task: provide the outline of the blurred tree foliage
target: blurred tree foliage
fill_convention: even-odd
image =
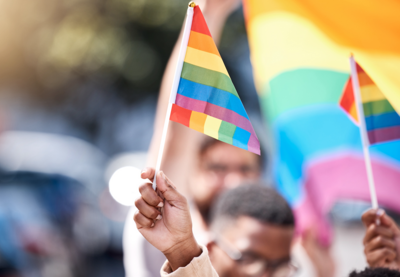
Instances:
[[[17,88],[30,97],[53,106],[76,94],[80,87],[88,83],[94,83],[112,93],[117,93],[126,102],[132,102],[144,96],[157,94],[164,68],[180,30],[185,14],[188,0],[19,0],[0,0],[0,86]],[[225,31],[222,42],[222,48],[233,44],[239,33],[245,33],[242,15],[238,13],[232,20],[231,28]]]

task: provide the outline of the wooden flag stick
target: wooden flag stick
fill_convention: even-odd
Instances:
[[[353,89],[355,96],[357,111],[359,122],[360,132],[362,143],[366,168],[369,187],[370,193],[371,198],[372,208],[376,209],[378,208],[378,204],[373,175],[370,157],[369,148],[369,143],[364,116],[363,104],[362,103],[359,83],[356,65],[355,61],[353,56],[350,57],[351,75]]]
[[[188,7],[186,21],[185,25],[178,58],[173,83],[170,94],[170,99],[168,105],[167,112],[165,118],[161,140],[160,146],[157,159],[155,175],[153,183],[153,189],[156,189],[156,178],[157,174],[160,170],[164,149],[168,129],[172,107],[175,102],[177,92],[186,52],[190,34],[191,26],[192,26],[194,2],[190,2]]]

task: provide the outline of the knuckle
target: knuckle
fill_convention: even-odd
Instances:
[[[141,203],[142,199],[142,198],[139,198],[135,200],[135,205],[138,209]]]
[[[385,256],[389,256],[393,253],[387,248],[384,248],[383,253]]]
[[[156,196],[155,198],[152,194],[151,197],[148,197],[150,198],[145,200],[152,206],[155,206],[159,204],[159,202]]]
[[[139,186],[139,191],[141,194],[148,189],[148,183],[143,183],[143,184]]]

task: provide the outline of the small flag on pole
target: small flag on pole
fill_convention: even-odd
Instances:
[[[356,67],[362,105],[369,144],[379,143],[393,140],[400,139],[400,117],[380,90],[373,81],[357,62]],[[340,101],[340,105],[357,124],[359,124],[351,76],[345,86],[345,87],[342,97]]]
[[[374,82],[355,60],[353,56],[350,57],[351,75],[346,84],[339,104],[355,123],[359,126],[361,139],[363,147],[364,157],[367,173],[368,182],[370,191],[372,206],[374,208],[378,208],[378,202],[376,193],[372,168],[369,151],[369,145],[393,140],[400,139],[400,117]]]
[[[172,87],[163,129],[156,167],[156,173],[153,183],[153,188],[156,189],[156,176],[160,169],[168,129],[169,121],[174,121],[219,140],[260,155],[260,144],[252,125],[213,40],[200,8],[194,2],[190,2],[188,7],[186,20]]]
[[[224,142],[260,155],[260,144],[249,118],[234,86],[211,35],[199,6],[194,7],[193,19],[185,55],[178,88],[175,99],[171,98],[173,104],[170,119],[202,133]]]

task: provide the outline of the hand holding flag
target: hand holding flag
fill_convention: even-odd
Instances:
[[[360,128],[360,132],[363,148],[365,162],[373,209],[378,209],[378,204],[373,175],[369,152],[369,145],[392,140],[400,139],[400,117],[388,101],[380,90],[364,70],[357,64],[352,56],[350,59],[351,71],[351,76],[346,85],[340,101],[340,105]]]

